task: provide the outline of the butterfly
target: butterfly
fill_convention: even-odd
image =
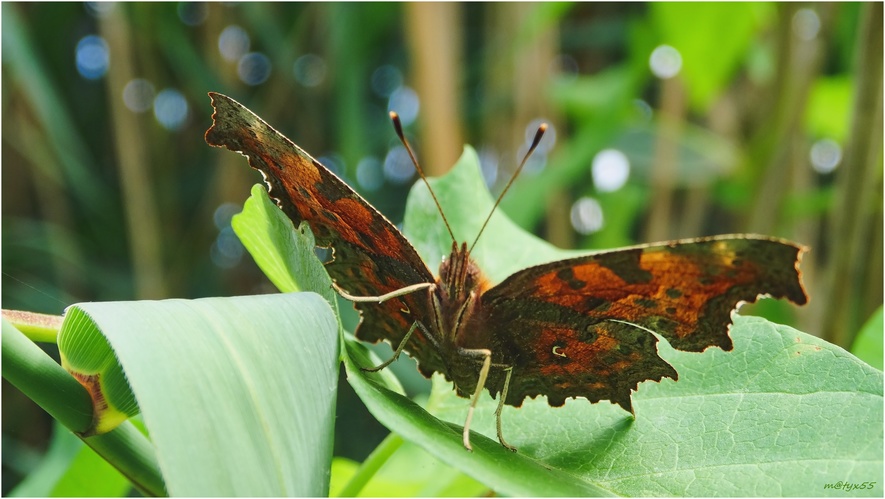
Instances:
[[[504,404],[519,407],[525,399],[544,395],[551,406],[562,406],[567,398],[584,397],[592,403],[607,399],[633,414],[631,395],[644,380],[678,379],[677,371],[657,354],[657,332],[678,350],[700,352],[713,345],[731,351],[731,314],[741,302],[753,302],[762,294],[804,305],[807,299],[798,267],[804,248],[784,240],[752,235],[717,236],[634,246],[555,261],[523,269],[493,285],[472,258],[467,244],[452,241],[451,251],[434,275],[399,229],[333,173],[245,107],[229,97],[212,92],[213,124],[205,134],[207,143],[246,155],[251,166],[262,173],[272,198],[296,226],[304,220],[310,225],[318,246],[332,248],[332,258],[325,266],[339,294],[352,301],[362,317],[355,333],[358,339],[374,343],[385,339],[396,349],[392,358],[370,370],[384,369],[404,351],[417,360],[419,371],[428,378],[437,371],[453,383],[457,394],[471,400],[462,434],[463,447],[471,451],[469,428],[475,405],[484,388],[499,399],[496,414],[498,440],[504,447],[514,450],[503,438],[501,415]],[[395,129],[411,155],[398,120],[394,117]]]

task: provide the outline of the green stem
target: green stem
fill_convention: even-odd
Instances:
[[[356,473],[340,492],[339,497],[356,497],[366,484],[389,459],[393,454],[405,441],[400,436],[394,433],[390,433],[368,457],[362,464]]]
[[[93,418],[92,402],[86,390],[66,371],[21,332],[4,319],[2,323],[2,376],[35,402],[76,435],[90,426]],[[132,481],[135,487],[147,495],[157,496],[165,495],[165,487],[151,443],[132,424],[127,422],[108,434],[83,439],[85,443]]]
[[[23,311],[2,309],[2,317],[21,332],[29,339],[35,342],[56,343],[58,334],[63,318],[59,316]]]

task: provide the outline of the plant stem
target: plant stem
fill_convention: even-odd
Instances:
[[[339,497],[356,497],[366,484],[389,459],[393,454],[404,442],[403,438],[395,433],[390,433],[368,457],[362,464],[356,473],[340,492]]]
[[[35,342],[55,343],[63,318],[59,316],[16,310],[8,310],[4,309],[1,316],[26,335],[27,338]]]
[[[39,405],[67,428],[77,434],[90,426],[93,416],[92,402],[86,390],[66,371],[21,332],[4,319],[2,323],[2,376]],[[158,496],[165,495],[165,487],[151,443],[130,423],[125,423],[112,432],[102,435],[82,439],[85,443],[132,481],[135,487],[147,495]]]

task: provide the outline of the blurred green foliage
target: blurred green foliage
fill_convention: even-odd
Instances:
[[[418,98],[418,118],[405,129],[425,164],[443,160],[420,154],[443,142],[455,159],[462,151],[436,131],[441,127],[475,146],[489,171],[498,170],[490,188],[499,193],[515,167],[533,118],[551,122],[557,140],[516,183],[500,206],[518,223],[565,247],[605,248],[663,238],[691,237],[719,233],[760,232],[797,241],[812,248],[801,264],[813,305],[802,309],[761,306],[761,312],[847,347],[882,302],[882,4],[840,3],[781,4],[555,3],[421,5],[369,3],[112,4],[94,3],[3,3],[2,8],[2,307],[54,313],[77,301],[232,295],[272,291],[268,283],[231,235],[230,218],[258,178],[241,159],[206,146],[201,137],[210,123],[209,90],[232,95],[332,168],[397,224],[403,219],[405,195],[412,181],[383,175],[385,159],[398,144],[386,117],[387,108],[410,109],[409,90]],[[4,448],[44,450],[49,421],[9,390],[3,390]],[[384,435],[355,398],[342,394],[337,454],[361,461]],[[615,191],[600,190],[592,161],[602,149],[620,150],[631,162],[628,182]],[[92,80],[77,69],[78,44],[91,34],[102,38],[110,64]],[[653,52],[664,44],[678,50],[682,68],[671,78],[657,78],[648,65]],[[24,450],[4,454],[3,492],[29,472]],[[594,231],[575,231],[578,200],[598,202],[600,218]],[[124,90],[136,78],[148,82],[147,106],[135,110],[123,100]],[[230,61],[221,55],[221,34],[242,32],[249,42]],[[164,127],[159,119],[169,102],[187,105],[182,120]],[[456,109],[452,121],[425,112],[437,101]],[[451,82],[452,94],[439,93],[433,79]],[[441,73],[425,74],[430,59]],[[248,71],[247,61],[269,63]],[[446,46],[457,48],[454,58],[444,55]],[[395,367],[419,379],[412,368]]]

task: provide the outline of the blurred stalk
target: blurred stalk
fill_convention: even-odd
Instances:
[[[660,95],[660,108],[657,133],[654,145],[651,176],[652,188],[649,217],[645,229],[644,242],[661,241],[673,238],[673,201],[677,163],[679,159],[679,138],[684,124],[686,108],[684,87],[680,75],[661,80]]]
[[[500,156],[497,183],[507,182],[520,161],[525,150],[526,128],[534,119],[543,118],[556,131],[560,122],[548,102],[548,93],[553,75],[553,64],[559,50],[558,21],[565,11],[562,7],[544,3],[484,3],[489,19],[486,29],[486,52],[482,63],[484,90],[481,117],[484,143],[493,144]],[[572,202],[569,193],[561,189],[545,192],[546,239],[561,247],[574,247],[574,236],[569,215]],[[512,190],[508,196],[512,200],[515,194]],[[523,183],[529,175],[523,174]]]
[[[151,167],[143,136],[136,115],[126,108],[122,99],[122,92],[127,82],[134,78],[135,74],[132,64],[134,58],[127,20],[122,10],[128,5],[120,4],[107,10],[105,14],[99,17],[99,30],[108,44],[110,53],[114,55],[109,66],[108,77],[108,105],[111,111],[116,151],[123,193],[121,201],[126,216],[133,270],[133,280],[136,299],[162,298],[168,295],[166,287],[162,257],[161,229],[157,214],[158,210],[152,191]]]
[[[330,45],[330,77],[334,83],[333,100],[335,107],[332,128],[337,135],[334,142],[338,152],[344,159],[346,168],[350,173],[355,173],[357,163],[366,150],[365,112],[363,95],[367,78],[366,38],[362,36],[364,19],[362,15],[363,9],[372,7],[364,4],[347,4],[331,2],[322,5],[327,9]]]
[[[776,30],[779,36],[776,84],[775,90],[771,97],[772,112],[764,115],[763,121],[748,145],[748,163],[746,167],[752,174],[752,183],[755,187],[746,227],[747,232],[766,234],[776,233],[783,203],[792,180],[789,169],[791,136],[797,134],[804,135],[802,124],[810,89],[823,61],[825,48],[833,18],[834,4],[816,4],[816,14],[820,21],[820,28],[813,40],[800,40],[794,25],[795,14],[802,8],[808,8],[801,4],[785,3],[778,4],[779,24]]]
[[[387,463],[397,450],[401,447],[404,442],[403,438],[395,433],[389,433],[385,438],[372,452],[364,461],[348,482],[339,493],[337,497],[357,497],[370,480],[374,477],[382,466]]]
[[[59,288],[71,295],[78,296],[85,291],[85,283],[77,270],[85,267],[84,258],[79,246],[68,243],[68,239],[62,236],[61,228],[74,231],[77,225],[73,217],[76,212],[69,192],[65,187],[64,176],[61,165],[53,153],[53,148],[42,147],[45,136],[31,121],[32,117],[27,107],[20,101],[13,99],[6,111],[15,125],[6,128],[6,142],[33,166],[23,173],[28,179],[37,195],[37,204],[41,221],[37,222],[43,229],[46,247],[43,255],[46,259],[41,266],[51,269],[53,275],[45,277],[54,280]]]
[[[532,3],[515,3],[520,20],[520,36],[515,45],[519,51],[515,54],[514,89],[514,136],[521,138],[520,146],[526,143],[526,128],[534,119],[543,118],[552,129],[551,132],[561,131],[560,121],[549,104],[548,97],[548,89],[552,86],[554,63],[559,50],[559,32],[557,19],[549,19],[539,26],[538,19],[549,17],[538,12],[548,6]],[[574,196],[566,189],[557,189],[547,198],[546,209],[546,231],[545,238],[553,244],[562,248],[574,248],[576,232],[571,224],[570,212]],[[547,167],[550,165],[549,157],[551,151],[547,151]],[[522,160],[521,154],[516,155],[517,162]],[[534,136],[535,130],[530,130],[530,137]]]
[[[842,167],[837,172],[835,208],[832,213],[833,244],[831,260],[822,290],[830,296],[819,296],[823,317],[821,321],[826,339],[846,348],[851,345],[861,325],[882,301],[882,208],[883,128],[883,3],[864,3],[862,9],[856,45],[857,61],[855,79],[855,98],[851,124]]]
[[[463,101],[461,87],[463,62],[462,58],[464,34],[463,29],[462,3],[410,2],[403,4],[405,16],[405,36],[410,56],[411,73],[416,91],[420,98],[422,108],[419,117],[421,128],[422,163],[428,175],[435,176],[441,175],[452,167],[461,154],[464,143],[462,127],[463,117],[461,110]]]
[[[5,70],[4,79],[9,76],[24,96],[26,103],[33,111],[40,125],[45,131],[48,141],[47,145],[53,149],[64,174],[56,176],[58,182],[64,182],[79,203],[89,211],[89,215],[97,219],[93,222],[98,226],[105,215],[107,196],[102,195],[106,188],[99,176],[93,174],[90,168],[96,163],[85,146],[85,142],[78,134],[73,120],[59,90],[54,84],[41,55],[37,53],[29,32],[20,15],[20,5],[4,3],[2,7],[2,43],[3,49],[2,62]]]

